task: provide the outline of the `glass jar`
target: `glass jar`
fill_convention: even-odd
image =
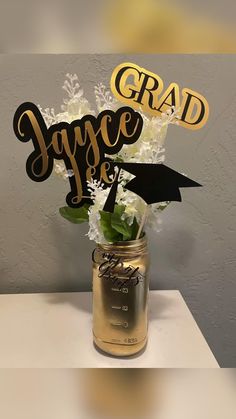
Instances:
[[[94,250],[92,255],[93,265],[93,334],[95,344],[102,350],[107,353],[117,356],[127,356],[135,354],[145,347],[147,340],[147,330],[148,326],[147,311],[147,302],[149,285],[147,275],[149,262],[146,235],[137,240],[129,241],[124,241],[111,244],[98,244]]]

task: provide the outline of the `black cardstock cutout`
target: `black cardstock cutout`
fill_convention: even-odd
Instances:
[[[34,150],[27,159],[26,168],[27,174],[33,181],[40,182],[46,180],[51,174],[53,169],[54,159],[64,161],[67,170],[74,170],[76,166],[78,170],[78,174],[68,178],[71,186],[71,191],[66,198],[67,204],[72,207],[79,207],[86,203],[92,203],[88,189],[87,180],[87,171],[89,166],[91,169],[91,175],[93,179],[101,180],[101,164],[106,170],[106,175],[107,181],[110,175],[114,175],[114,165],[110,164],[110,159],[104,155],[112,155],[118,153],[124,144],[132,144],[137,141],[141,133],[143,125],[142,116],[131,108],[126,106],[120,108],[116,111],[108,110],[104,110],[96,117],[92,115],[87,115],[70,123],[62,122],[47,127],[39,109],[36,105],[30,102],[26,102],[19,106],[14,116],[13,126],[16,137],[23,142],[27,142],[31,140],[34,146]],[[95,158],[94,149],[91,144],[90,137],[85,128],[85,124],[91,125],[96,135],[95,146],[99,155],[98,164],[87,165],[86,158],[92,160]],[[104,141],[102,130],[100,130],[101,122],[107,116],[108,121],[107,126],[108,137],[112,145],[108,146]],[[78,127],[81,130],[82,138],[86,138],[85,145],[80,145],[75,140],[75,134],[74,129]],[[66,138],[68,138],[67,149],[74,155],[69,157],[68,152],[66,152],[62,133],[66,133]],[[112,184],[111,178],[108,183],[103,179],[104,188]],[[121,119],[124,118],[125,113],[130,117],[121,124]],[[80,188],[81,195],[78,194],[78,182],[80,182]],[[125,136],[121,126],[126,127],[126,134]],[[53,134],[56,136],[55,145],[52,139]]]
[[[148,205],[150,204],[167,201],[182,201],[182,200],[179,188],[184,187],[196,187],[203,186],[168,167],[163,164],[139,163],[124,163],[126,162],[119,163],[113,161],[113,165],[118,167],[118,173],[115,181],[112,186],[104,206],[103,210],[112,213],[114,210],[115,202],[120,170],[122,169],[136,176],[126,184],[124,188],[133,192],[142,198]]]

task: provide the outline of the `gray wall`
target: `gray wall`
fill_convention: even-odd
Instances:
[[[0,180],[1,201],[0,210],[1,229],[0,244],[0,293],[71,291],[91,289],[91,270],[90,253],[94,246],[85,236],[87,226],[74,226],[60,218],[57,208],[64,204],[64,198],[68,189],[67,184],[53,176],[45,182],[37,184],[31,181],[25,173],[25,161],[32,148],[32,144],[24,144],[17,141],[12,130],[12,120],[14,112],[19,104],[28,100],[46,107],[54,106],[58,111],[63,97],[62,86],[66,72],[77,73],[86,95],[93,102],[93,87],[96,82],[103,82],[108,85],[111,72],[115,65],[123,61],[132,61],[161,75],[166,85],[172,81],[199,91],[208,99],[210,106],[210,116],[208,124],[202,129],[194,132],[178,127],[170,127],[166,145],[166,163],[177,170],[184,172],[194,179],[204,184],[204,188],[183,190],[183,204],[172,203],[163,215],[163,230],[159,235],[149,234],[149,244],[152,260],[151,289],[180,289],[218,360],[222,366],[236,366],[235,259],[235,215],[236,211],[235,188],[235,117],[236,101],[235,86],[236,58],[232,56],[155,55],[151,56],[87,55],[0,56],[0,64],[1,99]]]

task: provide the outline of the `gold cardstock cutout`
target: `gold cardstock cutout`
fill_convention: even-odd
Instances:
[[[169,109],[173,106],[179,110],[179,125],[192,130],[196,130],[202,128],[207,122],[209,115],[209,105],[206,99],[199,93],[188,88],[183,88],[180,95],[180,86],[176,83],[171,83],[165,91],[161,77],[133,63],[122,63],[115,68],[112,74],[110,84],[112,92],[117,99],[129,106],[138,110],[141,109],[145,112],[153,116],[157,116]]]

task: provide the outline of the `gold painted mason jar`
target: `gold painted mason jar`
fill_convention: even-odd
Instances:
[[[149,262],[148,256],[146,235],[137,240],[129,241],[124,241],[111,244],[98,244],[94,250],[92,255],[93,265],[93,332],[95,344],[102,350],[107,353],[117,356],[127,356],[135,354],[144,348],[147,341],[147,331],[148,327],[147,310],[147,303],[149,284],[147,275]]]

